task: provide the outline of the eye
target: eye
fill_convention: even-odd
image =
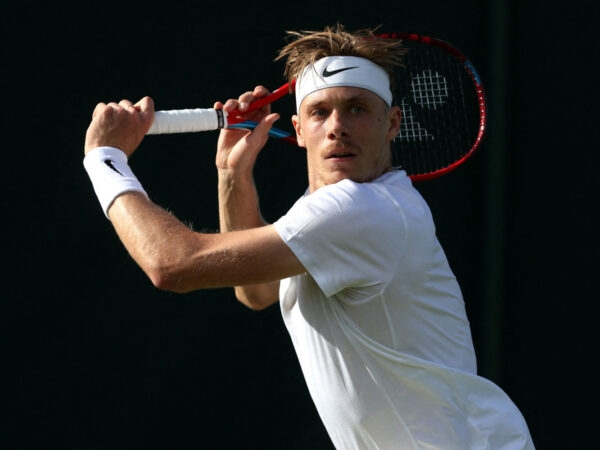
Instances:
[[[352,105],[350,109],[350,111],[354,114],[360,114],[366,111],[366,109],[361,105]]]
[[[309,112],[309,116],[312,117],[319,118],[326,117],[327,115],[327,110],[326,110],[323,108],[314,108]]]

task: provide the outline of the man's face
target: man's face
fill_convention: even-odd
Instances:
[[[308,95],[301,104],[299,115],[292,118],[297,135],[299,146],[306,147],[310,193],[325,185],[332,184],[344,179],[350,179],[356,182],[364,182],[371,181],[391,169],[390,141],[399,133],[401,116],[399,107],[388,108],[380,97],[368,90],[354,87],[333,87],[316,91]]]

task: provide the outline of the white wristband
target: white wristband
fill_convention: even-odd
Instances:
[[[118,196],[126,192],[136,191],[148,196],[141,184],[132,171],[127,162],[127,156],[124,152],[117,148],[111,147],[98,147],[88,153],[84,158],[83,163],[105,215],[109,219],[108,212],[109,208]]]

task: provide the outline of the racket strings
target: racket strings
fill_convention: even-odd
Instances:
[[[400,92],[398,104],[402,110],[402,121],[399,133],[392,144],[394,164],[403,167],[409,174],[422,174],[431,173],[449,166],[469,152],[475,141],[479,124],[479,113],[469,106],[477,104],[474,88],[469,89],[473,84],[463,63],[446,51],[413,43],[414,51],[409,53],[405,63],[410,70],[400,71],[397,76],[398,91]]]
[[[437,109],[445,103],[448,97],[448,84],[445,77],[432,69],[428,69],[413,75],[411,78],[411,91],[414,102],[422,107],[433,109]]]
[[[400,142],[421,142],[436,139],[426,128],[424,128],[417,118],[412,108],[406,99],[402,99],[400,106],[402,110],[402,119],[399,134],[396,136],[395,141]]]

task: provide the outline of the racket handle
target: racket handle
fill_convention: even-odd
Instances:
[[[226,114],[222,110],[197,108],[198,109],[167,110],[169,111],[156,111],[154,121],[147,134],[162,134],[185,133],[216,130],[227,126],[227,121]]]

